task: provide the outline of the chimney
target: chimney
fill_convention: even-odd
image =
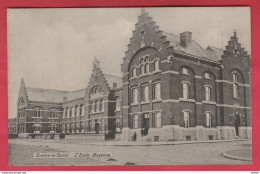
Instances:
[[[188,31],[186,31],[180,34],[180,41],[181,45],[187,46],[188,44],[192,42],[192,33]]]
[[[117,83],[113,83],[113,89],[117,89]]]

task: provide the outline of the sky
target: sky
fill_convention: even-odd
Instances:
[[[8,90],[9,118],[16,117],[16,103],[20,86],[21,78],[24,78],[26,86],[30,87],[65,90],[76,90],[86,88],[92,71],[92,63],[95,56],[99,60],[103,73],[121,76],[121,71],[120,66],[131,37],[139,16],[141,12],[141,8],[39,8],[35,9],[31,8],[23,8],[19,9],[8,9],[7,15],[8,45]],[[251,48],[250,7],[164,7],[162,8],[146,8],[150,15],[160,28],[160,30],[178,35],[184,31],[188,31],[192,32],[192,39],[198,42],[201,46],[205,48],[209,45],[224,49],[234,30],[236,30],[239,41],[250,54]]]

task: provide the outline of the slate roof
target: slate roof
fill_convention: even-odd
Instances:
[[[60,103],[64,102],[63,98],[66,97],[67,97],[67,101],[70,100],[78,99],[84,97],[85,93],[85,89],[83,89],[75,91],[67,91],[50,89],[34,88],[30,87],[26,87],[26,91],[27,93],[28,99],[32,101],[47,102]]]
[[[104,74],[104,76],[108,84],[110,89],[113,89],[113,83],[116,83],[117,84],[117,88],[121,88],[122,86],[122,77],[117,76],[113,75]]]
[[[192,40],[192,42],[186,46],[184,46],[181,44],[180,43],[180,37],[177,35],[172,34],[165,32],[163,32],[163,35],[166,36],[166,40],[170,42],[170,45],[174,47],[174,50],[188,54],[206,59],[212,60],[214,61],[218,61],[221,59],[221,55],[223,55],[223,50],[210,46],[206,49],[202,48],[196,41]]]

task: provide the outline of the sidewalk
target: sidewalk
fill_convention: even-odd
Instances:
[[[117,141],[111,140],[97,141],[79,140],[78,139],[77,144],[84,145],[103,146],[151,146],[170,145],[191,144],[204,143],[214,143],[225,142],[244,141],[249,141],[246,139],[236,139],[232,140],[217,140],[191,141],[181,141],[163,142],[159,142],[135,141]],[[60,143],[67,144],[75,141],[69,140],[63,139],[65,140],[53,139],[22,139],[24,140],[34,142],[45,142]]]
[[[252,161],[252,149],[237,149],[235,150],[227,151],[223,153],[223,155],[224,157],[237,160]]]

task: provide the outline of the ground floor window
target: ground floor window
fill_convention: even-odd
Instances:
[[[183,111],[184,115],[184,127],[187,128],[189,127],[189,121],[190,117],[189,119],[190,116],[190,112],[188,111]]]
[[[134,129],[138,129],[138,115],[136,113],[134,116],[133,114],[134,122]]]
[[[210,112],[206,112],[206,126],[207,128],[211,128],[212,124],[212,113]]]
[[[157,128],[160,128],[161,126],[161,112],[155,112],[155,116],[156,124],[155,124]]]
[[[119,132],[121,131],[120,118],[116,118],[116,131]]]

